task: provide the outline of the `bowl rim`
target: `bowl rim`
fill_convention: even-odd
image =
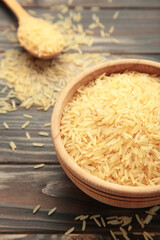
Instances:
[[[108,182],[93,175],[80,167],[69,155],[65,149],[60,134],[60,128],[61,110],[63,110],[65,105],[65,101],[69,101],[70,97],[67,95],[71,94],[72,97],[76,91],[80,86],[84,84],[86,78],[89,77],[89,80],[86,81],[86,83],[92,80],[96,77],[98,72],[111,67],[116,66],[122,67],[124,69],[123,72],[126,70],[135,71],[134,68],[140,65],[145,67],[158,69],[160,76],[160,63],[155,61],[140,59],[121,59],[119,60],[114,60],[103,63],[91,68],[87,70],[82,73],[68,84],[62,91],[57,99],[57,100],[53,109],[51,121],[51,131],[52,139],[56,153],[60,162],[62,162],[64,169],[67,168],[73,174],[81,181],[90,186],[93,186],[100,191],[110,193],[116,195],[135,197],[142,197],[140,196],[146,197],[156,195],[154,196],[160,195],[160,185],[148,186],[130,186],[117,184]],[[77,88],[73,92],[73,86]]]

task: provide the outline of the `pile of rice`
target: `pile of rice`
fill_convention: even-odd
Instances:
[[[50,9],[51,13],[44,16],[45,20],[37,18],[41,23],[34,26],[30,26],[28,19],[24,31],[28,31],[27,37],[28,41],[28,47],[36,49],[36,48],[41,47],[41,55],[43,49],[46,49],[45,44],[48,45],[47,49],[48,53],[52,47],[56,51],[54,42],[56,36],[48,36],[49,32],[57,28],[64,40],[65,45],[61,54],[51,60],[44,60],[36,59],[22,49],[18,43],[16,37],[16,28],[12,24],[10,29],[5,29],[2,35],[6,36],[7,40],[11,42],[14,48],[6,51],[0,54],[0,72],[2,87],[0,91],[2,94],[0,98],[0,113],[5,113],[16,110],[12,103],[12,99],[16,98],[16,107],[19,105],[28,109],[34,105],[38,106],[38,110],[43,110],[47,111],[50,107],[54,105],[56,99],[60,92],[68,82],[72,81],[73,78],[81,72],[94,65],[95,64],[106,61],[106,56],[108,57],[109,53],[104,54],[98,53],[84,53],[83,46],[88,48],[93,44],[94,40],[93,36],[94,32],[88,33],[89,29],[83,29],[83,25],[79,22],[82,20],[82,16],[78,9],[74,11],[69,9],[66,5],[55,5]],[[36,34],[34,38],[31,35],[31,31],[30,27],[34,28],[35,33],[41,29],[43,35],[40,39]],[[97,28],[101,29],[101,21],[93,14],[94,18],[98,24]],[[58,9],[57,20],[53,21],[54,17],[52,11]],[[60,43],[62,41],[58,39],[55,40]],[[47,37],[47,38],[42,41],[42,37]],[[45,43],[42,48],[42,42]]]
[[[15,111],[16,109],[12,103],[12,98],[17,98],[20,102],[20,107],[24,107],[27,109],[34,105],[38,106],[38,110],[42,110],[46,111],[52,106],[53,106],[60,92],[65,86],[69,82],[78,74],[88,68],[92,66],[98,62],[104,62],[106,57],[99,54],[88,54],[88,53],[81,55],[78,53],[69,53],[61,54],[53,60],[42,60],[33,58],[30,54],[16,50],[7,50],[4,57],[0,62],[0,77],[6,80],[5,86],[2,88],[1,92],[2,94],[0,98],[0,113],[6,113],[9,111]]]
[[[88,85],[81,87],[66,106],[63,112],[60,129],[63,142],[66,149],[69,154],[79,166],[88,172],[102,179],[112,183],[117,183],[123,185],[135,186],[158,185],[160,184],[160,94],[160,78],[136,72],[126,72],[122,74],[113,74],[110,76],[102,75],[95,80],[88,83]]]
[[[58,30],[55,24],[52,24],[40,18],[36,18],[30,17],[32,18],[28,18],[22,22],[20,24],[18,31],[18,36],[21,44],[25,47],[31,52],[35,54],[40,57],[42,56],[46,56],[54,54],[56,54],[56,55],[61,52],[64,46],[64,40],[61,34]]]

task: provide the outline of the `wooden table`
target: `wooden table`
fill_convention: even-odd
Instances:
[[[0,239],[30,239],[37,240],[48,239],[100,240],[104,239],[108,240],[113,239],[109,230],[116,232],[118,239],[125,239],[119,229],[120,225],[109,225],[100,227],[91,219],[87,220],[86,230],[82,232],[82,221],[74,220],[75,217],[82,214],[89,215],[99,214],[104,218],[111,216],[127,216],[132,217],[132,228],[128,235],[131,240],[145,239],[142,234],[145,230],[150,233],[154,233],[153,239],[157,240],[160,239],[160,211],[155,215],[150,223],[143,228],[138,222],[135,216],[136,213],[143,219],[147,216],[146,209],[126,209],[109,206],[101,203],[89,197],[79,190],[69,179],[64,172],[57,159],[52,144],[51,136],[45,137],[37,135],[39,131],[47,131],[50,135],[50,127],[44,127],[45,123],[50,122],[52,110],[51,107],[47,112],[41,111],[37,111],[35,106],[28,110],[21,108],[14,112],[10,112],[6,114],[0,114],[0,234]],[[108,59],[131,58],[141,58],[160,61],[160,0],[137,0],[133,1],[125,0],[116,0],[110,1],[104,0],[98,1],[92,0],[88,1],[84,0],[80,1],[76,0],[69,6],[73,11],[75,6],[83,6],[82,14],[85,16],[85,20],[81,19],[84,29],[91,21],[92,14],[91,7],[100,7],[100,10],[95,12],[100,18],[102,22],[107,28],[112,24],[114,13],[119,9],[119,17],[114,21],[115,29],[113,37],[118,39],[118,43],[109,41],[109,38],[102,38],[98,32],[95,36],[96,42],[93,46],[84,48],[84,52],[110,52]],[[49,8],[53,5],[63,4],[67,4],[67,0],[34,0],[33,2],[18,1],[28,10],[35,10],[39,15],[49,12]],[[0,33],[12,24],[17,26],[16,19],[4,4],[0,3]],[[28,128],[32,136],[32,141],[38,141],[44,143],[44,148],[35,148],[26,141],[25,132],[20,127],[25,121],[23,114],[31,114],[33,118]],[[13,43],[4,39],[1,34],[0,41],[0,53],[3,53],[6,49],[13,48]],[[18,147],[14,153],[10,148],[8,143],[14,139]],[[72,227],[76,228],[71,236],[64,236],[64,233]],[[48,217],[48,212],[52,207],[57,207],[56,213]],[[45,163],[44,168],[34,169],[34,164]],[[31,213],[38,204],[42,206],[36,214]],[[11,128],[6,130],[3,125],[4,120]],[[1,81],[0,92],[4,86],[3,80]],[[123,228],[127,230],[128,225]]]

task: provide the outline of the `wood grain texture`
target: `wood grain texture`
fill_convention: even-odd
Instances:
[[[125,9],[121,9],[117,20],[113,20],[112,18],[116,10],[110,9],[103,9],[100,11],[95,13],[99,16],[102,23],[105,27],[105,31],[108,32],[109,29],[113,24],[115,28],[111,38],[104,38],[100,37],[100,29],[95,29],[94,39],[94,43],[92,47],[82,47],[82,52],[109,52],[113,54],[156,54],[160,53],[160,33],[159,29],[160,23],[160,10],[158,9],[153,10],[145,9],[130,9],[132,10]],[[17,22],[14,16],[9,11],[4,5],[0,10],[0,15],[2,18],[0,28],[2,32],[13,23],[17,27]],[[93,12],[88,9],[85,9],[82,14],[82,20],[81,22],[85,30],[92,22],[92,16]],[[8,41],[5,36],[0,36],[1,45],[0,46],[0,53],[7,49],[15,45],[15,44]],[[49,13],[56,17],[58,12],[54,11],[51,11],[47,9],[37,8],[33,11],[36,11],[38,17],[42,17],[43,14],[47,14]],[[113,42],[115,37],[118,43]]]
[[[153,232],[160,235],[159,228],[160,215],[158,214],[154,216],[150,224],[146,225],[143,230],[135,218],[135,214],[138,213],[140,217],[144,219],[148,214],[144,212],[149,208],[135,210],[112,207],[101,203],[89,197],[82,192],[69,180],[60,166],[53,166],[47,165],[41,169],[33,170],[33,165],[0,165],[0,194],[1,198],[0,203],[0,233],[28,233],[63,233],[73,226],[75,227],[75,233],[82,234],[82,221],[74,221],[75,217],[82,214],[92,216],[90,215],[101,214],[105,220],[105,218],[111,216],[127,216],[133,218],[131,225],[134,226],[130,235],[134,237],[133,233],[146,231]],[[98,234],[100,232],[109,236],[109,228],[119,233],[119,225],[115,226],[108,224],[106,228],[103,227],[99,228],[93,220],[87,218],[87,227],[85,233],[90,233]],[[35,214],[32,213],[33,208],[40,203],[41,206],[40,210]],[[49,210],[56,206],[57,210],[53,215],[49,216],[47,215]],[[130,239],[136,239],[135,237]]]
[[[43,127],[44,123],[50,122],[51,118],[52,109],[46,112],[37,111],[35,106],[30,109],[26,110],[20,107],[17,111],[4,114],[0,114],[0,240],[12,240],[16,239],[29,240],[103,240],[112,240],[109,229],[117,232],[117,237],[121,240],[125,239],[117,226],[98,227],[93,220],[88,219],[85,234],[82,231],[82,222],[73,220],[77,215],[86,214],[101,214],[104,218],[115,215],[122,216],[126,215],[132,217],[132,229],[128,236],[133,240],[143,239],[142,232],[147,231],[155,234],[154,240],[160,240],[160,231],[159,227],[160,219],[159,211],[149,224],[143,230],[135,217],[136,212],[143,219],[147,216],[146,209],[141,209],[135,210],[112,207],[101,203],[91,198],[78,189],[69,179],[65,174],[58,162],[51,139],[51,135],[48,137],[39,136],[38,131],[46,131],[50,134],[50,127]],[[94,34],[95,44],[91,47],[83,47],[83,51],[93,53],[97,52],[102,53],[110,52],[111,54],[107,60],[123,58],[141,58],[160,61],[160,0],[137,0],[133,1],[125,0],[114,0],[111,2],[104,0],[99,1],[93,0],[88,1],[84,0],[74,0],[69,9],[74,11],[75,7],[80,5],[84,7],[82,14],[82,23],[85,30],[92,21],[92,14],[95,13],[99,16],[101,21],[105,26],[105,31],[108,31],[111,26],[115,25],[115,30],[112,37],[118,39],[119,43],[117,44],[113,42],[112,38],[101,38],[99,29],[95,29]],[[17,19],[1,1],[0,6],[0,53],[15,47],[15,43],[11,43],[5,36],[1,34],[6,28],[10,28],[12,23],[17,28]],[[34,10],[39,18],[47,13],[51,13],[57,21],[59,11],[50,11],[49,7],[60,4],[67,4],[68,0],[33,0],[33,2],[25,0],[18,0],[26,10]],[[29,119],[24,118],[23,114],[29,114],[33,116],[30,125],[25,129],[21,129],[22,124]],[[71,236],[65,237],[64,232],[75,225],[75,232]],[[18,149],[14,152],[10,149],[9,144],[14,139]],[[45,146],[41,148],[32,146],[32,142],[42,142]],[[55,206],[58,208],[54,215],[48,216],[48,211]],[[37,204],[42,205],[40,209],[35,215],[31,212]],[[38,169],[34,169],[34,165],[39,163],[46,163],[45,167]],[[113,20],[113,14],[119,9],[119,16],[117,20]],[[100,11],[96,12],[90,11],[93,6],[100,7]],[[0,78],[0,91],[3,89],[5,82]],[[25,133],[27,130],[31,136],[31,141],[26,139]],[[3,125],[3,121],[7,122],[10,128],[6,130]],[[12,34],[16,34],[15,30],[11,30]],[[19,101],[15,102],[19,107]],[[4,96],[0,92],[0,97]]]

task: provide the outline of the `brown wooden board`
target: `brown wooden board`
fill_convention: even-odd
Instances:
[[[115,215],[133,217],[131,225],[132,229],[128,235],[131,240],[145,239],[142,235],[143,231],[154,233],[153,240],[160,240],[160,213],[153,217],[152,221],[142,229],[135,217],[136,212],[143,219],[147,216],[146,209],[128,209],[118,208],[103,204],[89,197],[76,187],[69,179],[64,172],[57,159],[53,146],[50,131],[50,127],[44,127],[44,124],[51,121],[52,107],[47,112],[37,111],[35,106],[28,110],[19,107],[20,101],[16,100],[18,110],[14,112],[10,112],[6,114],[0,114],[0,240],[18,239],[27,240],[48,240],[52,239],[59,240],[112,240],[109,230],[116,232],[119,240],[124,239],[118,225],[113,226],[109,225],[105,227],[98,227],[93,220],[88,219],[85,232],[82,231],[82,221],[74,221],[75,217],[82,214],[88,215],[101,214],[104,218]],[[92,53],[111,53],[106,60],[110,60],[122,58],[140,58],[160,61],[160,0],[138,0],[134,1],[124,0],[114,0],[110,1],[104,0],[98,1],[74,0],[69,7],[70,10],[78,12],[74,7],[83,6],[81,22],[85,30],[92,21],[92,16],[94,12],[105,26],[105,31],[108,31],[111,26],[115,26],[115,30],[110,38],[102,38],[100,35],[100,29],[94,29],[94,36],[95,41],[92,47],[83,46],[82,51]],[[16,19],[9,9],[1,2],[0,5],[0,54],[11,48],[15,48],[15,43],[10,42],[2,32],[13,24],[16,28],[18,24]],[[23,0],[18,0],[26,9],[35,11],[38,17],[43,17],[43,14],[49,13],[55,16],[55,21],[58,20],[58,14],[61,11],[54,10],[50,11],[51,6],[59,5],[63,4],[67,5],[68,1],[62,0],[46,0],[42,1],[38,0],[31,1]],[[18,147],[14,153],[8,145],[10,141],[14,141]],[[74,233],[70,236],[64,236],[64,233],[73,226],[75,227]],[[40,142],[44,143],[44,147],[40,148],[32,146],[32,142]],[[56,205],[57,211],[52,215],[48,217],[48,211]],[[22,124],[27,120],[31,121],[30,125],[25,129],[21,129]],[[38,131],[45,131],[49,133],[49,137],[39,136]],[[37,204],[41,205],[40,210],[35,214],[31,213]],[[35,164],[45,163],[45,167],[38,169],[34,169]],[[5,81],[0,78],[0,92],[5,85]],[[113,15],[119,9],[119,15],[117,19],[113,21]],[[24,118],[23,114],[29,114],[33,116],[32,120]],[[31,140],[27,140],[25,133],[27,130],[31,136]],[[7,131],[3,125],[4,120],[10,127]],[[100,11],[92,11],[91,7],[100,7]],[[119,43],[114,43],[113,38],[117,39]],[[11,30],[12,34],[16,34],[15,30]],[[68,16],[68,11],[64,16]],[[0,97],[5,96],[0,93]]]
[[[55,166],[47,165],[40,169],[33,169],[33,165],[15,165],[0,165],[0,172],[0,232],[23,233],[29,232],[30,233],[63,233],[72,227],[75,227],[75,233],[82,234],[82,221],[78,220],[74,220],[77,215],[87,215],[91,216],[99,213],[105,220],[106,224],[107,222],[106,217],[115,216],[125,216],[132,217],[132,230],[129,234],[134,237],[133,233],[138,232],[142,233],[143,231],[154,232],[158,235],[159,233],[159,227],[160,215],[158,214],[154,216],[151,222],[142,229],[140,225],[135,218],[135,214],[139,214],[140,218],[144,218],[148,215],[145,211],[149,209],[126,209],[109,206],[101,203],[91,198],[78,189],[68,178],[65,174],[60,165]],[[92,220],[88,218],[85,233],[92,233],[97,234],[100,232],[109,235],[109,229],[119,233],[119,225],[114,226],[107,224],[106,227],[100,227]],[[48,211],[54,207],[58,207],[54,215],[48,216]],[[39,203],[41,207],[37,213],[33,214],[32,211]]]

